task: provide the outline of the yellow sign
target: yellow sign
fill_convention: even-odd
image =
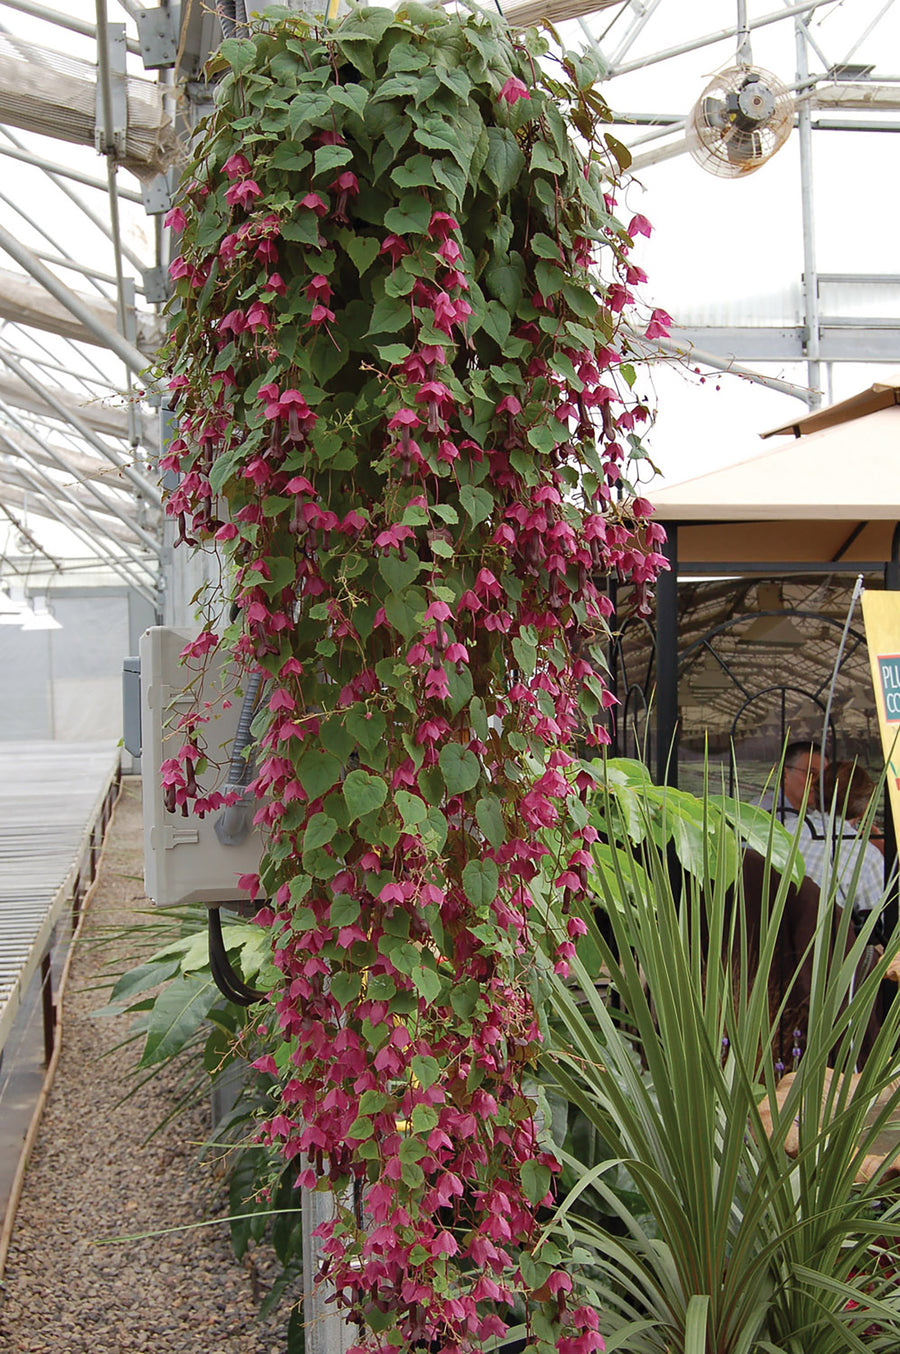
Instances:
[[[875,699],[884,756],[888,771],[887,781],[895,827],[900,829],[900,592],[892,592],[865,590],[862,596],[862,603]]]

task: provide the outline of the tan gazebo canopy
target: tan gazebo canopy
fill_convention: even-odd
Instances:
[[[868,575],[869,585],[900,587],[897,547],[900,543],[900,383],[878,383],[857,396],[762,435],[788,434],[787,438],[757,455],[675,485],[648,492],[670,537],[665,548],[674,567],[658,580],[655,654],[658,774],[660,781],[677,777],[677,758],[668,758],[678,730],[679,576],[740,575],[746,580],[807,575],[824,577],[859,571]]]
[[[878,384],[845,401],[761,435],[766,438],[786,433],[795,435],[746,460],[650,493],[661,521],[677,523],[679,565],[757,563],[771,566],[778,563],[885,562],[891,558],[892,536],[900,511],[900,381]]]

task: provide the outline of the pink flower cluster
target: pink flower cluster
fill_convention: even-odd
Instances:
[[[203,331],[211,373],[205,381],[176,377],[182,418],[167,464],[183,476],[168,505],[187,540],[214,540],[230,553],[241,632],[235,654],[267,679],[253,790],[269,848],[260,877],[249,878],[281,977],[266,1018],[285,1042],[288,1071],[273,1088],[276,1103],[258,1138],[295,1164],[298,1184],[359,1185],[366,1225],[342,1204],[319,1230],[340,1309],[379,1328],[392,1321],[406,1345],[466,1352],[505,1334],[514,1300],[549,1303],[560,1323],[559,1354],[592,1354],[603,1347],[595,1311],[576,1302],[571,1276],[550,1264],[540,1292],[529,1291],[523,1257],[542,1262],[538,1208],[551,1203],[558,1165],[539,1129],[527,1081],[541,1045],[527,974],[536,946],[546,942],[545,881],[566,924],[550,943],[552,963],[565,975],[584,925],[567,910],[585,894],[595,836],[583,808],[592,787],[570,750],[576,734],[593,746],[608,742],[613,698],[589,654],[613,610],[604,583],[610,575],[634,584],[641,607],[664,560],[649,503],[617,494],[628,435],[646,413],[616,382],[617,342],[567,337],[562,297],[538,298],[512,325],[517,376],[489,384],[486,373],[505,360],[472,325],[478,276],[458,218],[434,205],[423,231],[361,229],[383,278],[414,271],[402,347],[379,367],[377,402],[356,419],[345,396],[294,359],[295,345],[334,343],[344,306],[341,239],[352,229],[360,181],[349,167],[320,189],[312,177],[297,196],[294,214],[315,244],[291,246],[242,152],[224,163],[230,219],[216,248],[191,251],[191,205],[171,222],[186,236],[181,275],[195,284],[215,266],[233,278],[257,278],[258,294],[229,282]],[[198,783],[201,725],[187,718],[182,749],[163,768],[172,809],[214,804]],[[615,322],[639,279],[626,271],[607,288],[606,312]],[[470,353],[492,394],[476,430]],[[498,91],[504,121],[530,90],[513,76]],[[585,269],[597,245],[582,234],[562,260]],[[286,1059],[264,1054],[257,1070],[274,1077]],[[191,649],[196,660],[218,643],[211,628]],[[317,133],[311,145],[344,144],[340,132]],[[342,430],[341,461],[333,468],[335,429]],[[578,469],[583,502],[574,502],[572,466]]]

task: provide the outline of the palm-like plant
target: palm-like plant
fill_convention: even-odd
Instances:
[[[776,1094],[777,1072],[771,1047],[786,1003],[772,998],[769,976],[796,894],[789,882],[793,860],[777,875],[766,862],[758,924],[739,873],[733,885],[723,863],[739,846],[719,811],[704,811],[703,853],[695,873],[679,873],[675,895],[670,859],[647,831],[632,866],[627,852],[608,853],[595,879],[608,923],[606,940],[586,909],[587,942],[607,971],[613,1002],[602,997],[581,957],[572,959],[570,980],[551,978],[554,1033],[546,1055],[547,1076],[596,1131],[602,1160],[565,1159],[570,1189],[550,1226],[595,1296],[608,1349],[637,1354],[825,1354],[900,1349],[900,1289],[892,1274],[900,1240],[900,1207],[889,1128],[900,1101],[897,1052],[900,1001],[892,1005],[858,1076],[853,1074],[891,952],[859,979],[873,918],[858,938],[826,886],[807,956],[808,1022],[794,1076]],[[625,1168],[641,1199],[616,1187]]]

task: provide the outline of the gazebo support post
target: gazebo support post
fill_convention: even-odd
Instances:
[[[656,588],[657,626],[656,672],[657,783],[678,786],[678,576],[677,525],[666,524],[667,541],[661,548],[669,562],[670,568],[659,575]]]
[[[897,860],[897,826],[894,821],[889,791],[885,784],[884,793],[884,839],[885,884],[887,885]],[[900,523],[896,523],[892,534],[891,555],[885,566],[884,574],[886,591],[900,591]],[[895,883],[887,900],[885,908],[885,933],[891,935],[898,924],[898,905],[897,888]]]

